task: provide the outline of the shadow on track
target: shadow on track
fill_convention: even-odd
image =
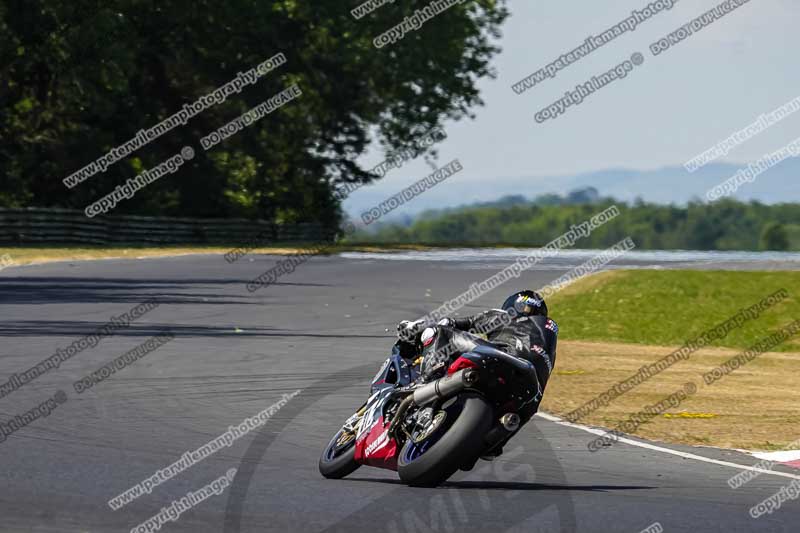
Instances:
[[[441,485],[442,488],[473,489],[484,490],[505,490],[509,491],[524,490],[530,491],[543,490],[553,490],[605,492],[619,490],[649,490],[658,488],[653,486],[597,485],[559,485],[540,483],[489,481],[449,481]],[[394,479],[351,477],[346,477],[343,481],[352,482],[358,482],[379,483],[406,486],[402,481]]]
[[[150,337],[168,328],[178,337],[265,337],[340,338],[386,338],[386,335],[347,334],[327,334],[299,333],[267,327],[252,327],[245,324],[234,324],[222,326],[203,326],[153,323],[149,324],[140,324],[134,323],[129,327],[115,331],[113,336],[120,337]],[[103,322],[56,321],[38,320],[32,321],[4,321],[0,327],[0,337],[51,336],[80,336],[93,334],[106,323]]]
[[[218,292],[213,292],[215,286],[222,287],[233,285],[241,285],[242,291],[250,279],[207,279],[203,278],[171,279],[142,279],[63,277],[1,277],[0,282],[0,298],[5,304],[90,303],[112,303],[117,302],[138,303],[149,296],[156,297],[163,304],[220,304],[255,305],[259,303],[243,296],[239,298],[222,295]],[[317,287],[329,287],[329,284],[277,282],[276,286]],[[200,286],[213,291],[206,293],[197,292]],[[164,292],[172,290],[188,292]]]

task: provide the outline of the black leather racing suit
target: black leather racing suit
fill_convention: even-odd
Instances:
[[[499,309],[492,309],[476,315],[469,317],[448,320],[449,324],[445,326],[437,326],[440,332],[446,335],[449,328],[461,331],[461,335],[472,334],[478,343],[486,343],[476,335],[483,333],[491,345],[511,355],[529,361],[534,365],[542,395],[555,364],[558,329],[557,323],[545,316],[516,316]],[[537,410],[541,399],[540,394],[536,402],[527,405],[525,412],[519,413],[524,424]],[[423,349],[423,356],[432,355],[433,344],[427,349]]]

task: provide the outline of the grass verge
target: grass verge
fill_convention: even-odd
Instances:
[[[688,382],[694,382],[699,390],[677,408],[667,410],[633,432],[636,436],[665,442],[758,450],[778,450],[800,438],[800,413],[797,408],[800,398],[796,372],[800,354],[782,353],[767,353],[712,385],[704,385],[701,375],[740,352],[723,348],[698,350],[688,361],[682,361],[579,421],[584,424],[615,428],[634,414],[664,399]],[[559,343],[558,361],[542,405],[543,410],[558,415],[565,415],[636,372],[642,365],[649,364],[671,352],[675,347],[640,346],[629,344],[566,341]]]
[[[789,297],[712,344],[719,347],[746,348],[765,334],[800,318],[800,272],[786,271],[754,272],[716,271],[616,270],[585,278],[557,293],[547,301],[551,313],[563,328],[559,337],[568,340],[583,340],[668,346],[681,345],[695,336],[733,317],[742,309],[755,304],[776,291],[786,288]],[[780,346],[777,351],[800,351],[800,338]]]
[[[674,443],[768,450],[779,449],[800,438],[800,391],[796,372],[800,357],[800,346],[797,336],[710,385],[705,385],[701,376],[772,332],[800,317],[800,306],[794,292],[800,285],[800,274],[793,272],[616,271],[586,278],[551,298],[548,306],[561,327],[558,361],[542,409],[563,416],[635,373],[641,366],[651,364],[680,347],[684,342],[782,287],[789,291],[790,297],[712,346],[700,350],[579,421],[612,429],[637,413],[669,396],[689,381],[697,385],[698,391],[677,407],[669,409],[632,432],[635,436]]]

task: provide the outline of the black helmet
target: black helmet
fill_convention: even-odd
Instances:
[[[524,290],[510,295],[503,304],[502,309],[507,311],[513,308],[518,316],[535,316],[537,315],[548,316],[548,310],[543,297],[537,292],[530,290]]]

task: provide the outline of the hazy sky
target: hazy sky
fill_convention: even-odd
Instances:
[[[681,164],[766,113],[800,95],[800,70],[797,56],[800,49],[800,0],[753,0],[655,58],[648,49],[650,44],[717,5],[720,0],[683,0],[622,36],[519,96],[512,91],[511,85],[580,44],[590,35],[598,34],[649,4],[649,0],[510,0],[511,16],[502,28],[501,52],[493,61],[499,77],[480,83],[486,106],[476,109],[477,119],[447,124],[448,139],[440,145],[440,163],[458,158],[466,169],[449,186],[456,193],[473,181],[499,180],[516,176],[558,176],[615,168],[648,170]],[[538,125],[533,114],[563,96],[564,92],[629,58],[633,52],[641,52],[646,60],[626,78],[601,89],[556,119]],[[800,112],[737,148],[721,161],[748,163],[800,136]],[[388,196],[430,172],[424,161],[414,161],[360,192],[385,192]],[[376,150],[363,160],[366,165],[379,162],[384,154]],[[357,191],[344,207],[357,199]]]

